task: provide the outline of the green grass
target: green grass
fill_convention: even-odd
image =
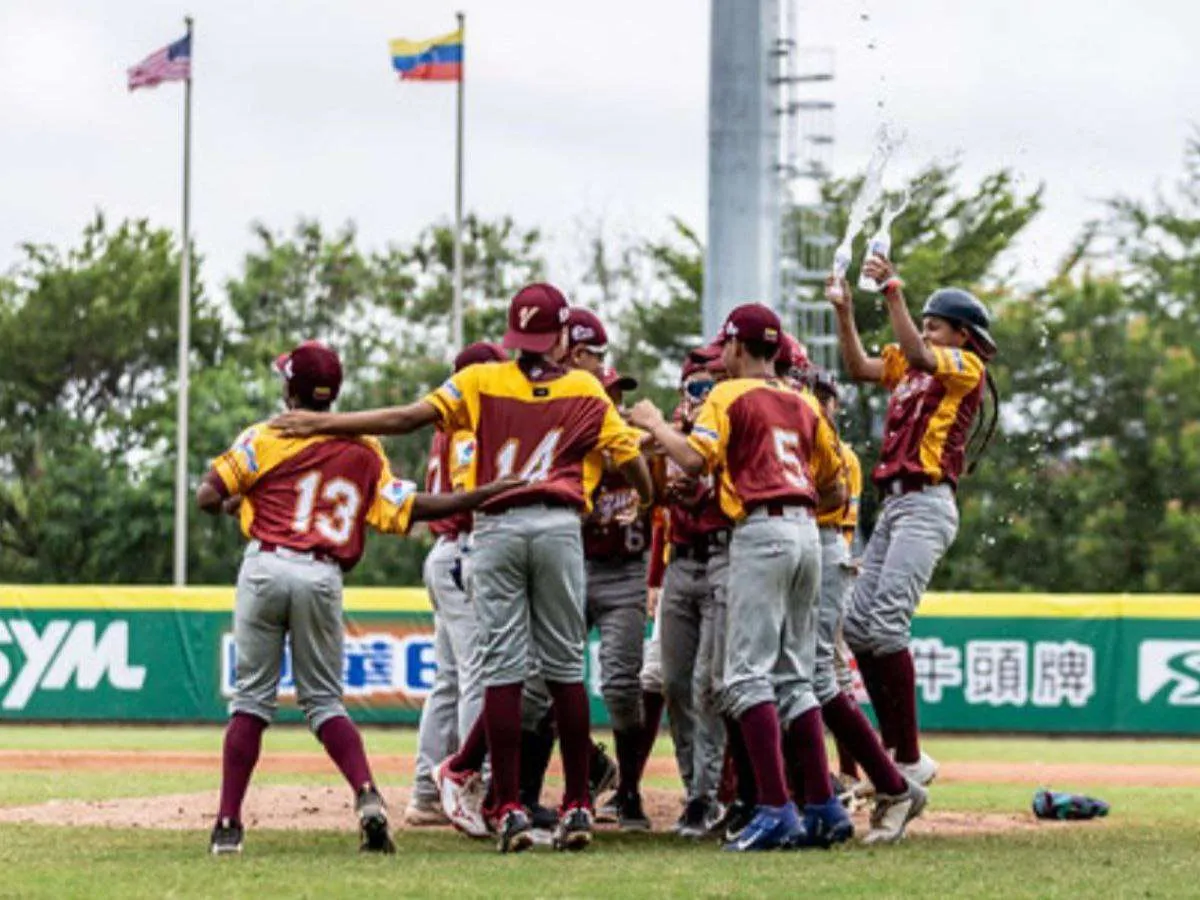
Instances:
[[[1101,823],[1056,824],[999,835],[916,837],[900,847],[871,850],[858,846],[832,852],[744,857],[719,853],[713,845],[691,846],[665,835],[631,836],[603,832],[589,853],[564,858],[541,848],[517,858],[499,857],[489,846],[446,833],[401,832],[397,858],[360,858],[351,832],[250,832],[243,858],[214,860],[205,855],[205,834],[190,832],[0,825],[0,896],[195,897],[483,897],[786,897],[822,892],[850,897],[969,897],[1194,896],[1197,892],[1195,847],[1200,846],[1200,788],[1162,789],[1083,783],[1059,786],[1096,793],[1114,804],[1111,818]],[[1200,765],[1200,742],[1166,741],[933,737],[926,746],[942,760]],[[0,805],[215,790],[218,773],[158,773],[128,771],[0,771]],[[0,749],[39,750],[88,749],[217,752],[220,728],[109,728],[0,726]],[[1000,813],[1027,810],[1035,784],[1024,785],[947,783],[934,786],[934,809]],[[365,736],[371,753],[412,753],[416,737],[411,731],[370,729]],[[304,728],[272,728],[264,752],[319,750]],[[262,774],[256,784],[339,784],[332,769],[328,775]],[[661,740],[656,755],[669,755],[670,743]]]

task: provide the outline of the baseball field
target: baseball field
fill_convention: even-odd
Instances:
[[[926,747],[944,764],[928,812],[901,846],[755,855],[721,854],[715,844],[687,844],[666,830],[680,809],[668,741],[660,740],[650,767],[647,797],[657,832],[631,835],[603,831],[587,854],[566,856],[542,848],[517,857],[501,857],[489,843],[474,843],[448,829],[397,829],[397,857],[359,857],[349,797],[342,782],[305,729],[277,727],[268,732],[262,765],[248,797],[246,853],[237,858],[210,858],[207,843],[219,777],[220,728],[4,726],[0,732],[0,896],[179,897],[291,896],[296,897],[424,896],[633,897],[787,896],[822,891],[847,896],[1037,896],[1195,896],[1197,889],[1196,847],[1200,846],[1200,744],[1181,741],[931,737]],[[415,731],[367,730],[365,738],[396,820],[400,819],[412,773]],[[1113,804],[1108,819],[1078,823],[1038,822],[1028,810],[1032,792],[1040,785],[1092,794]]]

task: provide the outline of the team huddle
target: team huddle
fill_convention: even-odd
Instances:
[[[862,481],[859,461],[835,428],[840,388],[831,374],[814,368],[770,308],[750,303],[732,310],[714,341],[690,352],[680,371],[678,405],[668,417],[648,400],[624,406],[638,382],[605,366],[608,339],[602,322],[547,284],[527,285],[512,298],[503,346],[478,342],[459,352],[451,378],[425,398],[405,406],[351,413],[329,412],[343,380],[338,356],[324,345],[308,341],[277,360],[289,413],[248,428],[213,464],[197,494],[203,510],[236,514],[249,543],[238,578],[234,623],[238,679],[224,746],[220,805],[210,844],[213,854],[241,852],[241,806],[274,708],[285,641],[290,640],[299,703],[312,729],[353,789],[363,851],[393,852],[387,811],[357,731],[342,705],[342,576],[362,555],[365,526],[400,535],[423,519],[437,538],[423,569],[434,612],[437,677],[422,712],[416,780],[406,817],[410,825],[445,824],[515,853],[541,842],[576,851],[592,843],[594,820],[609,818],[625,831],[650,829],[639,786],[665,709],[686,801],[674,831],[686,838],[718,837],[730,852],[833,846],[853,838],[852,808],[873,802],[865,843],[895,843],[925,807],[938,764],[920,749],[910,631],[915,608],[958,528],[955,492],[990,382],[985,365],[996,352],[986,308],[965,290],[941,289],[929,297],[919,326],[908,313],[900,280],[887,259],[872,257],[863,267],[881,286],[897,343],[868,356],[856,331],[848,283],[831,277],[825,291],[836,312],[844,368],[853,380],[881,384],[891,392],[874,482],[883,502],[861,562],[852,553]],[[407,433],[434,428],[424,489],[394,477],[375,435]],[[612,725],[615,761],[592,738],[584,675],[587,634],[598,631],[601,692]],[[543,779],[557,741],[565,784],[560,801],[543,804]],[[854,699],[848,653],[855,661],[879,725],[877,733]],[[837,746],[838,774],[830,774],[825,730]]]

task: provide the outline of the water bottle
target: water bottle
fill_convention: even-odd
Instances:
[[[852,259],[852,236],[848,235],[835,251],[832,270],[836,280],[834,289],[840,298],[840,285],[846,274]]]
[[[891,240],[889,224],[885,221],[868,243],[864,258],[864,263],[874,256],[880,256],[886,259],[890,256]],[[859,289],[868,292],[878,292],[882,286],[874,279],[862,272],[858,281]]]

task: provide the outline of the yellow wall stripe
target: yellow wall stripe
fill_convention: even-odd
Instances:
[[[958,592],[926,594],[919,611],[920,616],[948,618],[1069,618],[1200,619],[1200,595],[1143,595],[989,594]],[[0,585],[0,610],[51,609],[232,611],[235,588],[231,587],[106,586]],[[346,588],[345,605],[349,612],[428,612],[430,608],[424,588]]]

